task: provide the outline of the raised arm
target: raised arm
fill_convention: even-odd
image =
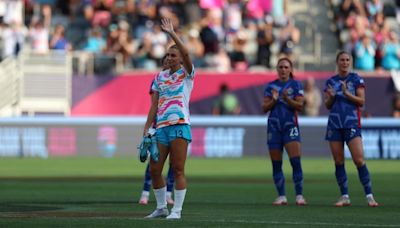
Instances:
[[[193,67],[192,61],[189,55],[188,49],[185,47],[183,43],[180,39],[175,32],[172,24],[170,20],[170,19],[163,18],[161,21],[162,22],[161,26],[162,30],[168,34],[174,41],[177,46],[180,53],[182,57],[183,63],[183,65],[185,69],[189,74],[192,73]]]

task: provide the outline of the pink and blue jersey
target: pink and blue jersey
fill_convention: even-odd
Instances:
[[[159,94],[159,98],[157,116],[157,129],[168,126],[179,124],[190,124],[189,115],[189,103],[191,92],[193,88],[194,79],[195,73],[194,66],[191,73],[186,72],[184,68],[180,68],[179,70],[172,74],[170,74],[170,69],[165,70],[160,72],[155,78],[151,90],[157,91]]]
[[[342,87],[340,82],[343,81],[346,83],[348,91],[353,95],[356,95],[356,90],[361,87],[365,87],[364,80],[356,73],[349,73],[346,77],[342,77],[338,75],[333,76],[325,82],[325,92],[329,86],[332,87],[336,95],[330,111],[328,122],[328,129],[361,128],[360,118],[361,120],[361,112],[360,107],[355,104],[349,100],[345,97],[342,91]]]
[[[297,111],[288,105],[283,99],[282,95],[284,90],[288,90],[288,95],[290,99],[294,99],[298,96],[304,96],[304,92],[301,82],[291,79],[285,82],[281,82],[279,79],[269,83],[266,87],[264,91],[264,97],[272,97],[272,90],[275,90],[279,92],[279,97],[276,104],[274,106],[270,111],[268,119],[268,126],[271,127],[273,126],[276,129],[282,131],[290,126],[298,126],[297,115]]]

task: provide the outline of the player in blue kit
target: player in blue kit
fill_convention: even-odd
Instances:
[[[368,206],[375,207],[379,205],[373,197],[370,176],[368,169],[364,160],[362,140],[361,137],[361,112],[360,108],[365,104],[365,87],[364,80],[356,73],[350,72],[352,62],[351,57],[347,52],[342,51],[337,54],[336,61],[338,74],[333,76],[325,82],[325,105],[330,111],[325,139],[329,141],[330,148],[335,164],[336,169],[335,171],[336,179],[342,195],[335,204],[336,207],[350,206],[350,200],[348,192],[348,185],[344,162],[344,143],[346,143],[350,151],[354,163],[357,167],[360,181],[362,183],[367,200]]]
[[[152,179],[151,181],[150,168],[148,163],[145,172],[145,177],[144,181],[143,188],[140,199],[139,200],[139,204],[143,205],[147,205],[149,200],[150,191],[151,185]],[[171,165],[168,170],[167,176],[166,179],[166,196],[167,204],[173,205],[174,203],[173,198],[172,200],[172,195],[174,180],[173,169],[172,171]]]
[[[282,168],[282,163],[283,149],[285,148],[289,156],[293,172],[292,176],[295,188],[297,205],[307,205],[303,195],[303,174],[301,164],[301,154],[300,133],[297,118],[297,112],[302,111],[304,100],[303,95],[304,91],[300,82],[293,79],[293,65],[290,59],[286,58],[280,58],[277,64],[278,79],[268,84],[265,89],[262,107],[265,113],[269,112],[268,122],[267,131],[268,129],[267,142],[272,163],[274,182],[279,195],[273,203],[273,205],[287,205],[287,199],[285,193],[285,180]]]

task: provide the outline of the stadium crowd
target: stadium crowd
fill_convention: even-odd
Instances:
[[[294,19],[287,13],[287,0],[162,0],[158,1],[150,0],[5,0],[0,2],[0,20],[1,54],[1,58],[16,55],[27,42],[35,53],[45,53],[52,49],[60,51],[79,51],[83,57],[86,52],[98,58],[104,58],[115,59],[116,55],[122,56],[125,67],[149,70],[153,70],[160,67],[160,61],[166,52],[166,48],[171,41],[161,30],[159,24],[160,18],[167,18],[171,19],[178,33],[190,47],[190,54],[196,66],[223,72],[234,70],[245,70],[254,65],[264,66],[270,68],[271,54],[276,57],[292,55],[295,45],[299,42],[300,34],[299,29],[294,26]],[[274,43],[277,48],[270,50]]]
[[[336,29],[340,42],[342,43],[343,49],[352,54],[354,61],[354,67],[359,70],[370,71],[383,69],[386,70],[400,70],[400,44],[399,40],[400,28],[400,1],[368,0],[332,0],[331,2],[334,12]]]

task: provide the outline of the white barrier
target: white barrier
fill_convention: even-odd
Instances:
[[[136,154],[136,146],[141,140],[142,129],[146,119],[145,115],[137,117],[29,117],[13,118],[0,118],[0,156],[36,156],[40,157],[57,156],[73,156],[77,155],[92,156],[115,156]],[[191,156],[202,157],[238,157],[250,155],[263,155],[267,154],[266,137],[266,128],[267,118],[263,116],[235,116],[231,117],[199,116],[191,116],[193,140],[189,148]],[[386,118],[368,118],[362,120],[363,130],[363,139],[366,158],[400,159],[400,119]],[[305,157],[330,157],[329,147],[324,139],[327,120],[327,117],[311,118],[299,118],[303,152]]]

